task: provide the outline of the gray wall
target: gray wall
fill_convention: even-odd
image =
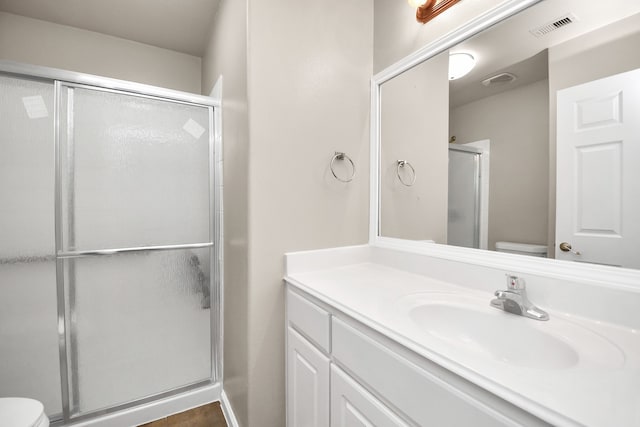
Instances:
[[[373,7],[369,0],[303,2],[292,0],[254,0],[249,5],[249,114],[250,118],[249,189],[250,204],[249,231],[249,426],[282,427],[285,423],[285,414],[283,253],[290,251],[365,243],[367,239],[369,108],[369,80],[372,71]],[[335,151],[343,151],[353,159],[358,169],[357,177],[347,185],[334,179],[329,170],[329,162]]]
[[[242,1],[222,0],[215,16],[206,52],[202,60],[202,86],[204,94],[209,94],[219,76],[223,75],[223,91],[222,98],[224,185],[223,189],[224,207],[224,343],[224,388],[234,412],[241,426],[249,426],[249,367],[248,363],[249,343],[249,308],[248,304],[249,288],[248,277],[249,215],[249,128],[247,82],[247,3]]]
[[[541,244],[546,245],[547,240],[548,202],[548,82],[546,79],[451,109],[450,118],[451,135],[455,135],[459,144],[489,139],[491,143],[488,248],[494,250],[496,241],[504,241]]]
[[[107,35],[12,14],[0,12],[0,59],[9,60],[114,78],[196,93],[200,93],[201,58]]]
[[[369,81],[372,72],[373,8],[367,0],[303,3],[290,0],[254,1],[247,6],[241,2],[222,0],[208,50],[203,60],[203,88],[207,91],[221,73],[224,77],[223,110],[224,133],[225,303],[225,391],[242,426],[282,427],[285,423],[284,320],[283,254],[288,251],[366,243],[367,236],[368,191]],[[351,183],[345,184],[334,180],[328,166],[334,151],[345,151],[357,165],[357,175]]]

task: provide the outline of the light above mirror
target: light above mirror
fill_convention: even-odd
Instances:
[[[428,1],[426,0],[407,0],[407,2],[411,8],[417,8],[422,6]]]
[[[407,0],[409,6],[416,8],[416,18],[417,22],[424,24],[428,22],[460,1],[461,0]]]
[[[473,55],[467,53],[461,52],[456,53],[451,53],[449,56],[449,80],[455,80],[463,77],[469,73],[475,67],[476,61]]]

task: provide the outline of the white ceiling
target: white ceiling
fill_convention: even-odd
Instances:
[[[221,0],[0,0],[0,11],[11,13],[106,34],[200,57],[204,54],[214,15]],[[508,71],[512,64],[520,63],[549,47],[606,24],[640,11],[640,0],[608,0],[606,8],[596,0],[546,0],[502,24],[467,41],[451,51],[472,51],[479,61],[475,69],[465,78],[451,83],[455,104],[465,103],[489,95],[489,88],[483,88],[478,82],[497,71]],[[529,33],[529,29],[548,22],[567,12],[574,12],[580,21],[538,40]],[[545,78],[540,73],[530,71],[531,78]],[[525,78],[516,80],[518,84],[525,84]],[[463,91],[468,94],[457,99]],[[540,65],[544,61],[536,61]]]
[[[220,0],[0,0],[0,11],[6,12],[101,33],[201,57],[204,53],[213,18]]]
[[[538,55],[546,49],[640,12],[640,0],[608,0],[605,5],[601,2],[593,0],[546,0],[488,30],[483,32],[451,49],[450,52],[470,52],[477,58],[477,64],[473,71],[463,78],[450,83],[450,101],[452,108],[472,101],[539,80],[547,76],[547,64],[545,56]],[[540,38],[535,37],[529,30],[554,21],[568,12],[573,13],[578,18],[576,22],[556,30]],[[480,82],[493,74],[506,71],[515,74],[519,78],[511,84],[494,87],[484,87]]]

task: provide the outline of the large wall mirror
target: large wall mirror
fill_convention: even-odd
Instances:
[[[378,165],[375,215],[377,236],[567,260],[602,265],[640,269],[640,13],[638,0],[612,0],[605,2],[575,0],[511,1],[522,9],[504,19],[494,12],[495,23],[485,16],[485,28],[470,37],[459,29],[457,36],[446,37],[424,50],[424,61],[401,61],[373,78],[373,147]],[[463,70],[454,69],[459,60]]]

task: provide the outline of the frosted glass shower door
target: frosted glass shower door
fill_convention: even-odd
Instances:
[[[448,228],[447,243],[451,245],[474,248],[479,248],[480,222],[480,154],[478,153],[449,147],[449,165],[448,174],[449,178],[448,199]]]
[[[60,196],[59,213],[62,225],[58,254],[63,264],[67,320],[67,354],[71,417],[128,403],[210,380],[212,376],[211,303],[210,293],[212,224],[211,218],[210,127],[212,108],[83,86],[61,85]]]
[[[163,245],[174,245],[210,241],[209,117],[210,108],[146,97],[91,89],[63,86],[62,95],[61,122],[64,128],[61,146],[63,247],[64,251]]]
[[[0,333],[0,397],[25,396],[41,400],[49,417],[62,412],[57,324],[58,316],[57,309],[55,248],[53,215],[54,211],[54,130],[53,109],[54,83],[0,75]]]

